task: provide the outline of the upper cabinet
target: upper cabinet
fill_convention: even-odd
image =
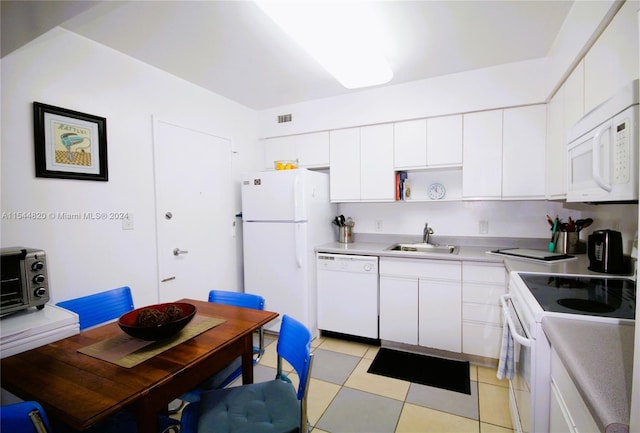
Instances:
[[[546,177],[547,185],[546,198],[551,199],[565,199],[567,190],[567,134],[573,126],[584,114],[584,62],[581,61],[547,105],[547,134]]]
[[[549,199],[562,199],[566,197],[566,181],[565,177],[566,169],[566,149],[564,129],[564,88],[561,88],[548,103],[547,110],[547,122],[548,126],[547,131],[546,168],[546,197]]]
[[[463,134],[463,115],[454,115],[427,119],[427,168],[448,167],[458,167],[462,165]]]
[[[330,192],[332,202],[381,201],[395,201],[394,171],[393,160],[393,124],[382,124],[364,127],[335,130],[330,132]]]
[[[459,167],[462,163],[462,115],[454,115],[400,122],[395,122],[394,155],[396,170],[409,170],[448,167]]]
[[[613,95],[622,88],[638,77],[639,50],[638,23],[637,11],[639,6],[637,0],[624,3],[615,16],[584,57],[584,113],[588,112]]]
[[[462,196],[466,199],[541,199],[545,198],[546,136],[546,105],[537,105],[464,114],[464,132],[462,186]]]
[[[427,119],[414,120],[395,123],[394,153],[395,169],[399,170],[424,169],[427,165]]]
[[[361,176],[360,167],[360,128],[350,128],[348,129],[334,130],[330,131],[330,198],[332,202],[351,201],[360,201],[360,195]]]
[[[502,165],[502,199],[544,199],[546,187],[546,104],[505,109],[503,113],[503,142]]]
[[[463,198],[476,199],[500,199],[502,194],[502,132],[503,110],[494,110],[464,114],[464,130],[462,186]]]
[[[361,128],[361,200],[366,201],[395,201],[394,148],[394,133],[393,124],[380,124]]]
[[[274,169],[274,161],[279,160],[297,160],[300,167],[309,168],[328,168],[330,160],[329,151],[329,131],[320,131],[311,133],[280,137],[270,138],[264,140],[264,167],[269,170]]]

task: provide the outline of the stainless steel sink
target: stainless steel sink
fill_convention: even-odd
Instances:
[[[418,243],[401,243],[392,245],[386,250],[391,251],[416,252],[417,253],[429,253],[452,254],[458,254],[458,247],[453,245],[449,245],[433,244],[420,242]]]

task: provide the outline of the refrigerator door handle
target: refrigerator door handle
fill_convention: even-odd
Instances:
[[[299,188],[300,180],[299,175],[296,174],[293,185],[293,199],[294,221],[298,221],[299,219],[300,213],[299,192]]]
[[[302,228],[301,224],[296,224],[295,227],[294,235],[295,239],[295,257],[298,268],[302,268],[303,263],[302,262],[302,254],[304,254],[304,252],[302,246],[300,245],[301,239],[300,231]]]

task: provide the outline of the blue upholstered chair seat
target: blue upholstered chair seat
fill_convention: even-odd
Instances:
[[[300,424],[300,402],[297,397],[295,388],[289,383],[279,379],[237,387],[205,392],[201,394],[199,409],[198,433],[237,433],[298,432]]]
[[[180,433],[307,433],[309,429],[307,411],[308,385],[310,381],[313,358],[311,351],[311,333],[303,324],[285,314],[283,316],[277,346],[276,380],[216,390],[202,392],[200,401],[189,403],[182,412]],[[282,368],[284,360],[288,362],[293,368],[299,379],[297,390],[285,375]]]

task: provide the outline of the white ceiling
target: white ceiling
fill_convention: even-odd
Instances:
[[[108,46],[254,109],[262,109],[358,91],[345,89],[292,41],[250,1],[56,1],[46,2],[2,0],[2,56],[57,25]],[[394,78],[387,86],[426,78],[546,56],[573,2],[569,1],[476,0],[472,1],[360,1],[361,6],[370,6],[379,20],[379,28],[386,33],[384,50],[394,72]]]

